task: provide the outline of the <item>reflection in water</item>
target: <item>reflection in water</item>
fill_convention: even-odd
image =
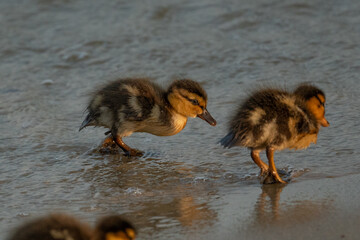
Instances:
[[[210,226],[214,223],[217,217],[216,212],[209,207],[206,202],[198,196],[196,197],[185,195],[173,196],[173,200],[167,202],[164,198],[160,197],[152,199],[147,199],[143,202],[138,202],[131,204],[128,208],[128,215],[132,217],[133,221],[136,222],[140,230],[146,233],[153,232],[160,232],[154,230],[159,229],[165,230],[177,226],[182,226],[177,230],[189,232],[197,231]]]
[[[327,200],[294,200],[294,199],[290,202],[285,202],[287,201],[280,202],[280,196],[284,189],[288,185],[280,184],[273,184],[271,185],[262,185],[262,191],[255,205],[255,211],[253,224],[255,228],[258,227],[264,228],[269,227],[271,229],[278,226],[283,227],[284,225],[289,226],[309,221],[314,220],[322,216],[326,211],[325,210],[330,208],[331,203]]]
[[[90,201],[84,203],[85,207],[81,210],[94,211],[100,214],[105,214],[110,211],[119,213],[133,221],[140,230],[143,236],[150,233],[159,232],[154,230],[161,228],[162,230],[176,226],[181,226],[180,230],[185,232],[197,231],[205,226],[211,226],[217,217],[217,213],[208,206],[208,203],[213,196],[217,194],[216,191],[209,193],[208,189],[210,182],[203,179],[200,181],[194,175],[198,171],[202,171],[202,169],[194,168],[182,162],[174,162],[166,161],[154,158],[128,158],[118,154],[116,155],[104,155],[99,162],[90,167],[84,172],[82,177],[89,185],[89,190],[92,196]]]
[[[197,204],[195,199],[191,196],[187,196],[180,199],[179,198],[178,209],[179,214],[178,219],[183,226],[192,226],[192,224],[197,223],[195,224],[200,224],[205,221],[205,223],[211,222],[211,221],[215,219],[216,215],[216,213],[209,208],[206,203],[198,204]]]
[[[263,221],[274,220],[278,220],[279,218],[279,212],[280,194],[285,186],[287,185],[283,184],[276,184],[268,185],[270,184],[266,184],[262,186],[262,191],[258,199],[255,210],[256,211],[256,215],[255,215],[259,220]]]

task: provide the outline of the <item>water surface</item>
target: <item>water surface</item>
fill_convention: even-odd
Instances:
[[[360,169],[359,158],[360,130],[358,123],[360,109],[358,76],[360,72],[360,2],[354,0],[284,1],[272,0],[246,1],[217,1],[213,0],[187,1],[105,1],[66,0],[58,1],[32,0],[28,1],[14,0],[0,3],[0,183],[0,237],[6,236],[11,228],[25,220],[52,211],[61,211],[70,213],[92,224],[98,216],[116,212],[128,217],[140,230],[139,239],[262,239],[266,236],[280,239],[301,238],[308,236],[354,239],[358,232],[360,205],[355,201],[360,195],[358,189]],[[104,137],[105,128],[88,128],[79,133],[78,128],[82,121],[89,93],[98,86],[108,81],[127,76],[147,76],[165,86],[175,77],[188,77],[201,82],[208,93],[208,110],[219,123],[215,128],[198,119],[190,119],[185,129],[177,135],[169,137],[158,137],[147,134],[135,134],[124,141],[146,152],[145,157],[129,159],[121,155],[103,155],[95,151]],[[321,130],[317,144],[304,151],[284,151],[275,155],[276,166],[291,173],[291,182],[284,188],[277,186],[262,186],[257,178],[258,170],[251,160],[247,148],[222,149],[216,142],[226,133],[228,119],[239,102],[251,91],[265,85],[277,86],[289,89],[304,81],[314,83],[323,89],[327,95],[327,118],[332,126]]]

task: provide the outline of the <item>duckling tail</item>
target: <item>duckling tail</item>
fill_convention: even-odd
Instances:
[[[226,136],[219,141],[219,143],[223,146],[227,148],[231,148],[237,141],[237,140],[236,136],[234,132],[229,132]]]
[[[92,116],[89,114],[88,114],[85,119],[82,123],[79,129],[80,132],[81,130],[89,125],[90,125],[90,123],[94,120]]]

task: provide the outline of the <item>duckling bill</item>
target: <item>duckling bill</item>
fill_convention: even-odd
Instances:
[[[129,156],[141,156],[143,153],[135,149],[131,148],[123,142],[122,138],[129,136],[134,132],[145,132],[159,136],[169,136],[174,135],[181,131],[186,125],[188,117],[199,117],[215,127],[216,121],[206,109],[207,103],[207,95],[204,89],[195,81],[188,79],[174,80],[167,90],[162,89],[161,87],[147,79],[140,78],[138,79],[128,78],[126,79],[120,79],[110,83],[95,93],[90,102],[87,108],[88,114],[80,127],[79,131],[88,126],[101,126],[109,129],[110,137],[103,142],[105,143],[114,140],[117,145]]]
[[[230,122],[229,133],[219,142],[225,147],[242,146],[251,149],[251,157],[261,170],[260,175],[265,177],[266,182],[269,178],[274,182],[285,183],[278,174],[274,162],[274,152],[282,150],[287,148],[292,149],[305,149],[312,143],[316,143],[320,126],[327,127],[330,125],[325,116],[325,96],[324,92],[315,86],[308,84],[300,84],[293,93],[277,89],[266,89],[260,90],[252,94],[247,100],[243,102]],[[268,159],[269,165],[262,161],[259,154],[262,150],[266,150],[266,155]]]

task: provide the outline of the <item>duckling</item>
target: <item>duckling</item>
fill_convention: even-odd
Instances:
[[[216,121],[206,109],[207,103],[207,94],[200,84],[190,79],[181,79],[173,81],[166,91],[148,79],[138,78],[136,79],[130,78],[120,79],[110,83],[95,93],[90,102],[87,108],[88,114],[79,129],[79,131],[88,126],[102,126],[111,130],[104,134],[111,134],[104,142],[104,146],[114,141],[128,156],[141,156],[143,153],[138,150],[131,148],[123,142],[122,138],[129,136],[134,132],[145,132],[159,136],[169,136],[177,134],[185,127],[188,117],[194,118],[199,117],[215,127]]]
[[[229,148],[235,146],[242,146],[251,149],[251,158],[257,164],[260,169],[260,175],[265,177],[264,183],[276,182],[281,183],[285,183],[278,174],[274,162],[274,152],[288,148],[291,149],[305,149],[312,143],[316,144],[318,134],[320,126],[327,127],[330,125],[325,116],[325,96],[324,92],[315,86],[308,84],[300,84],[293,93],[277,89],[270,88],[257,91],[241,104],[235,115],[230,122],[229,132],[220,142],[223,146]],[[259,154],[265,148],[269,166],[261,160]]]
[[[107,216],[101,219],[98,222],[95,228],[95,232],[93,236],[92,240],[134,240],[136,236],[136,230],[132,225],[132,224],[125,220],[121,217],[117,215],[113,215],[111,216]]]
[[[56,213],[35,219],[17,228],[8,240],[134,240],[136,236],[136,229],[127,221],[117,215],[105,217],[99,221],[95,229],[93,229],[87,225],[68,215]]]
[[[92,230],[88,225],[83,223],[72,217],[64,214],[51,214],[49,215],[32,220],[17,228],[12,235],[8,240],[54,240],[58,239],[65,240],[90,240]]]

